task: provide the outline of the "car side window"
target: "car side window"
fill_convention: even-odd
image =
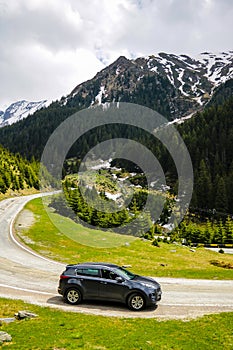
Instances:
[[[81,269],[76,269],[76,274],[78,275],[87,276],[96,277],[100,277],[100,271],[99,269],[91,268],[85,268]]]
[[[110,271],[112,270],[102,269],[102,278],[106,279],[110,279],[115,280],[118,275],[112,271]]]

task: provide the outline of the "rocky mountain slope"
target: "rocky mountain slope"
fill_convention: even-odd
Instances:
[[[155,109],[166,116],[171,120],[185,116],[201,108],[209,101],[213,93],[214,89],[233,77],[233,51],[219,53],[215,54],[205,52],[195,58],[185,55],[178,55],[162,53],[130,60],[123,56],[119,57],[116,61],[101,71],[92,79],[83,83],[78,85],[67,97],[62,99],[62,103],[72,106],[80,106],[88,107],[93,105],[115,101],[139,103]]]
[[[6,112],[0,111],[0,127],[3,127],[17,122],[25,118],[30,114],[32,114],[43,107],[47,106],[47,101],[45,100],[37,102],[30,102],[23,100],[11,104],[5,111]]]

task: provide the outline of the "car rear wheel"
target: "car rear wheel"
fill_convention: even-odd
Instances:
[[[133,293],[128,299],[128,304],[127,302],[129,309],[130,309],[134,311],[138,311],[142,310],[145,306],[145,300],[143,296],[139,293]]]
[[[67,290],[65,296],[65,300],[70,304],[71,304],[75,305],[80,303],[82,299],[82,297],[81,293],[78,289],[74,288],[71,288]]]

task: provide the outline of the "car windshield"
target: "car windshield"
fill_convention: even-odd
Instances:
[[[114,272],[125,279],[129,280],[130,278],[130,280],[134,278],[135,276],[136,275],[123,268],[119,267],[117,268],[116,269],[115,267]]]

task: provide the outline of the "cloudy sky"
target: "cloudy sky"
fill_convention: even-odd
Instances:
[[[204,51],[211,51],[218,52],[232,50],[232,36],[233,0],[228,0],[0,0],[0,109],[4,110],[10,103],[23,99],[34,101],[45,99],[54,100],[66,95],[79,83],[91,78],[106,65],[112,62],[120,55],[124,55],[129,58],[161,52],[176,53],[183,53],[194,55]]]

